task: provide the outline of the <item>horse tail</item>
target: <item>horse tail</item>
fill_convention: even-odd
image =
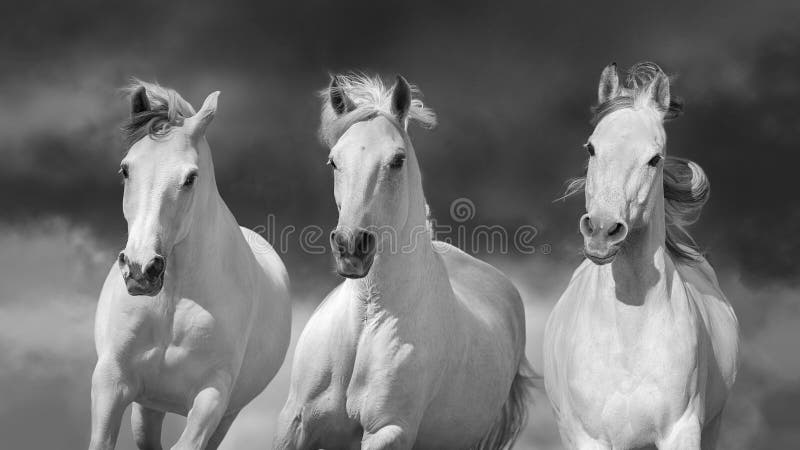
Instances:
[[[513,381],[507,398],[498,417],[487,434],[472,448],[476,450],[488,450],[511,449],[527,422],[528,405],[530,398],[530,391],[537,384],[537,380],[541,380],[541,376],[537,375],[533,370],[524,355],[521,360]]]

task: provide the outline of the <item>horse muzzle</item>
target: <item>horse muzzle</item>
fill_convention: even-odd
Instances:
[[[365,277],[368,274],[374,260],[374,256],[370,256],[365,258],[357,258],[350,256],[340,256],[336,258],[336,270],[339,275],[346,278],[357,279]]]
[[[130,260],[124,252],[121,252],[118,259],[118,263],[127,289],[129,294],[135,296],[145,295],[146,296],[154,296],[158,294],[163,287],[164,277],[166,266],[166,262],[165,258],[159,255],[155,255],[148,263],[143,266]]]
[[[362,278],[368,274],[374,261],[374,257],[376,252],[376,238],[375,234],[364,229],[358,229],[352,232],[348,230],[338,229],[332,232],[330,240],[336,263],[336,270],[339,275],[348,278]]]
[[[604,265],[612,262],[618,253],[621,244],[628,235],[628,226],[624,221],[607,216],[586,214],[581,218],[579,226],[584,239],[584,253],[587,258],[597,265]]]

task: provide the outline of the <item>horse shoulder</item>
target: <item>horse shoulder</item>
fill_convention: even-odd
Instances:
[[[114,301],[122,281],[122,277],[116,264],[112,264],[102,287],[95,315],[94,332],[96,352],[99,356],[105,352],[106,348],[110,342],[109,335],[112,331],[110,325],[112,310],[114,307]]]
[[[545,386],[551,403],[559,416],[564,401],[561,397],[566,395],[566,370],[558,362],[565,361],[569,354],[569,340],[573,333],[570,326],[576,319],[583,296],[583,288],[588,282],[594,266],[589,260],[584,260],[582,264],[575,270],[567,287],[560,297],[550,314],[546,323],[543,339],[543,357]]]
[[[568,285],[559,298],[549,316],[545,328],[545,346],[550,348],[553,344],[552,339],[563,336],[560,332],[563,328],[564,324],[573,320],[580,310],[579,306],[585,297],[587,285],[591,285],[591,280],[595,266],[588,260],[584,260],[582,264],[575,270]]]
[[[522,336],[524,341],[524,306],[519,292],[512,282],[501,272],[490,264],[473,257],[459,249],[447,243],[436,241],[433,246],[441,257],[449,276],[451,285],[459,301],[476,314],[481,314],[483,318],[494,316],[502,320],[503,324],[513,325],[516,337]]]
[[[118,266],[115,262],[111,267],[102,287],[95,316],[94,333],[96,350],[99,358],[107,354],[123,354],[122,350],[135,346],[143,327],[149,327],[149,317],[151,313],[148,303],[139,301],[128,294]]]
[[[341,283],[318,305],[306,324],[299,337],[295,351],[292,372],[303,376],[293,376],[291,388],[293,395],[301,397],[300,401],[309,400],[328,389],[333,381],[332,371],[351,365],[355,350],[352,337],[347,326],[347,296]]]
[[[735,379],[738,360],[739,341],[738,332],[738,321],[732,307],[719,286],[715,272],[705,259],[691,263],[676,262],[676,267],[686,292],[701,319],[704,329],[708,335],[715,359],[725,383],[729,389]]]
[[[289,283],[289,278],[287,270],[281,258],[271,245],[261,236],[257,233],[245,227],[240,227],[243,236],[259,265],[263,270],[266,275],[277,288],[288,291]]]

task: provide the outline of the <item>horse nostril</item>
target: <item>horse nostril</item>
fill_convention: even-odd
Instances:
[[[121,264],[126,264],[127,262],[127,258],[123,250],[118,255],[118,262]]]
[[[344,232],[336,231],[331,232],[330,238],[333,250],[340,254],[344,254],[348,252],[348,246],[347,237]]]
[[[593,224],[591,219],[588,214],[583,216],[580,222],[580,226],[579,226],[581,233],[587,236],[591,236],[594,232]]]
[[[622,224],[618,222],[617,222],[610,228],[608,232],[608,236],[613,236],[618,233],[622,228]]]
[[[624,240],[627,236],[628,229],[626,224],[622,222],[615,222],[608,230],[607,235],[611,243],[615,244],[620,242]]]
[[[155,279],[159,277],[164,273],[165,267],[165,262],[164,258],[160,256],[156,256],[146,267],[144,272],[145,276],[149,279]]]
[[[368,231],[360,231],[358,238],[358,250],[360,254],[365,255],[371,254],[374,249],[376,239],[374,234]]]

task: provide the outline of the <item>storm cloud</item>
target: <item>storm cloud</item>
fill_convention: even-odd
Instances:
[[[795,1],[745,2],[522,2],[501,5],[494,2],[358,2],[243,2],[225,6],[211,2],[5,2],[0,5],[0,224],[0,433],[15,448],[82,448],[88,441],[89,375],[94,362],[92,327],[96,297],[109,265],[126,238],[117,168],[123,151],[119,128],[129,109],[119,89],[133,76],[175,88],[196,106],[212,91],[221,90],[218,114],[208,134],[221,192],[242,226],[263,227],[272,215],[277,227],[333,226],[337,220],[325,150],[316,137],[320,106],[315,92],[327,84],[329,73],[356,69],[391,77],[399,72],[423,90],[425,103],[438,113],[440,125],[432,131],[411,129],[423,172],[426,196],[439,223],[454,224],[448,210],[455,199],[468,197],[477,209],[468,225],[536,226],[536,244],[550,246],[548,255],[483,255],[512,276],[525,295],[529,326],[528,355],[537,362],[543,322],[581,258],[577,222],[584,209],[581,198],[556,202],[567,179],[580,173],[586,158],[581,146],[591,131],[588,121],[601,69],[613,60],[623,68],[642,60],[654,60],[675,77],[671,91],[686,100],[686,114],[668,125],[668,153],[696,160],[710,176],[713,194],[693,234],[707,252],[741,320],[743,363],[724,427],[726,448],[784,448],[800,439],[794,406],[800,395],[800,358],[794,345],[800,340],[800,233],[800,200],[797,195],[797,144],[800,133],[800,3]],[[305,254],[295,242],[283,254],[293,280],[298,331],[315,303],[336,283],[329,256]],[[274,385],[240,417],[227,442],[228,448],[264,448],[285,393],[288,363]],[[560,448],[544,397],[539,397],[524,447]],[[129,426],[123,425],[121,448],[131,448]],[[180,428],[174,419],[164,437]]]

